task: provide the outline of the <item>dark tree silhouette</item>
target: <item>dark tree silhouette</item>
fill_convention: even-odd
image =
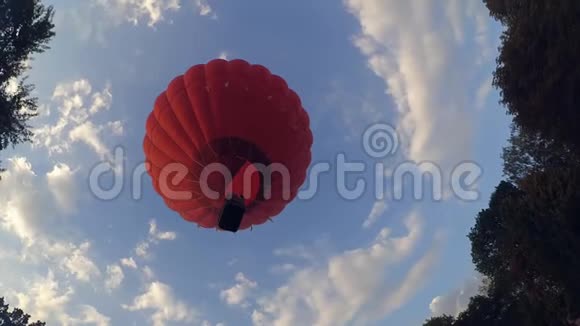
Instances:
[[[433,317],[425,321],[426,322],[422,325],[425,326],[453,326],[455,322],[455,318],[452,316],[446,315],[442,315],[444,316]]]
[[[499,326],[516,325],[514,324],[509,324],[508,321],[513,303],[509,302],[502,302],[505,300],[499,300],[496,298],[491,298],[486,296],[478,295],[470,299],[470,303],[467,309],[458,316],[457,320],[454,324],[454,326],[476,326],[495,325]]]
[[[553,318],[553,316],[548,316],[542,306],[533,303],[525,293],[509,293],[511,289],[508,287],[496,292],[492,291],[472,297],[466,310],[462,312],[455,318],[448,316],[433,317],[425,322],[422,326],[486,326],[490,325],[499,326],[569,326],[568,323]]]
[[[532,173],[544,171],[545,169],[565,167],[580,164],[580,158],[577,152],[568,146],[560,142],[545,140],[539,133],[531,134],[524,131],[514,123],[511,127],[511,134],[509,140],[509,145],[503,148],[502,158],[503,160],[503,172],[508,181],[514,184],[519,184],[524,177]]]
[[[514,325],[523,326],[567,326],[567,324],[550,317],[546,318],[545,311],[539,306],[530,301],[527,295],[523,293],[509,293],[503,289],[497,291],[491,290],[485,295],[478,295],[471,298],[468,308],[458,316],[453,326],[485,326],[489,325],[502,326],[510,326]]]
[[[580,50],[580,0],[483,0],[491,15],[505,27],[494,77],[494,86],[501,91],[501,102],[513,117],[512,134],[502,156],[506,181],[501,181],[492,195],[488,207],[477,214],[475,225],[468,236],[472,245],[472,258],[477,270],[485,276],[488,283],[482,293],[472,298],[467,309],[453,320],[443,316],[430,319],[426,325],[442,325],[465,326],[492,325],[555,326],[580,325],[580,283],[577,278],[580,265],[577,254],[580,250],[580,159],[580,132],[575,125],[580,119],[580,112],[577,107],[580,103],[580,67],[577,63]]]
[[[512,263],[511,259],[507,259],[511,253],[506,252],[501,249],[511,246],[511,244],[505,244],[501,241],[506,241],[502,235],[510,232],[509,226],[506,216],[513,216],[513,210],[518,208],[510,204],[518,201],[523,195],[519,189],[509,182],[502,181],[496,188],[490,199],[489,208],[482,210],[476,218],[476,223],[468,236],[471,242],[472,247],[471,252],[472,258],[476,268],[479,272],[488,277],[492,284],[502,281],[504,277],[508,276],[510,270],[517,267]]]
[[[580,222],[577,218],[580,207],[580,191],[577,186],[580,182],[580,169],[575,165],[570,167],[548,168],[531,174],[522,179],[520,188],[502,180],[492,196],[489,207],[478,214],[475,225],[469,235],[472,245],[472,258],[477,270],[489,278],[492,291],[501,292],[500,297],[517,296],[522,300],[528,301],[527,305],[546,322],[562,322],[580,318],[580,284],[577,279],[580,262],[575,258],[580,246],[577,240],[580,235]]]
[[[27,121],[36,115],[37,107],[37,99],[30,95],[35,86],[25,83],[26,78],[24,74],[27,68],[26,63],[34,53],[41,53],[48,49],[48,43],[54,35],[52,19],[54,14],[52,6],[45,7],[39,0],[0,0],[0,150],[19,143],[30,141],[32,134],[28,125]]]
[[[480,294],[472,298],[467,308],[450,324],[454,326],[475,326],[482,325],[563,326],[570,325],[567,321],[577,319],[578,293],[578,283],[575,278],[578,263],[573,258],[579,247],[576,240],[580,224],[575,217],[580,207],[580,191],[575,187],[580,181],[580,169],[569,167],[541,169],[524,177],[519,186],[505,181],[500,182],[490,198],[489,207],[479,212],[474,226],[468,236],[472,245],[472,259],[477,271],[485,276],[486,283]],[[445,319],[433,319],[431,326],[437,322],[452,321]]]
[[[0,325],[3,326],[46,326],[46,322],[37,321],[33,323],[29,323],[30,315],[26,314],[22,310],[18,308],[14,308],[10,312],[9,306],[5,301],[3,297],[0,297]]]
[[[536,273],[536,279],[529,279],[535,275],[529,273],[528,277],[522,279],[532,285],[539,283],[537,279],[544,280],[551,292],[558,288],[562,294],[569,319],[580,319],[580,283],[578,279],[578,272],[580,268],[580,262],[577,257],[580,247],[580,222],[578,218],[580,211],[580,166],[575,165],[567,168],[553,168],[530,175],[523,180],[521,188],[526,193],[524,206],[529,215],[519,217],[524,227],[518,235],[522,252],[528,252],[525,263],[528,268]]]
[[[578,108],[580,103],[580,65],[578,65],[578,55],[580,48],[580,1],[570,0],[547,1],[543,0],[484,0],[492,16],[504,25],[505,30],[501,38],[502,42],[493,81],[494,85],[500,90],[501,100],[518,125],[531,134],[540,133],[544,139],[567,143],[580,150],[580,130],[575,126],[580,119],[580,112]]]

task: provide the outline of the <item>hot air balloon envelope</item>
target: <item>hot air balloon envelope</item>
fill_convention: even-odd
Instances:
[[[243,60],[228,60],[216,59],[207,63],[193,66],[182,75],[175,77],[157,98],[146,123],[146,130],[143,145],[148,173],[151,177],[154,188],[169,208],[175,211],[184,219],[205,228],[216,228],[233,232],[264,223],[281,212],[296,196],[305,179],[311,160],[311,148],[313,140],[308,115],[302,106],[300,98],[281,77],[273,74],[266,68],[260,65],[253,65]]]

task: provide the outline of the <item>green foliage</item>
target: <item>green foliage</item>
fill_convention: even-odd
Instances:
[[[505,244],[501,242],[505,240],[499,235],[510,233],[510,226],[506,221],[505,216],[511,216],[513,212],[513,208],[509,204],[518,200],[522,195],[520,190],[510,183],[503,181],[497,187],[490,200],[489,208],[482,210],[476,218],[476,224],[472,229],[468,236],[472,245],[472,258],[477,270],[491,280],[497,280],[506,275],[506,272],[515,267],[513,263],[505,257],[511,254],[501,250],[510,246],[510,244]]]
[[[580,67],[577,63],[580,50],[580,1],[570,0],[547,1],[543,0],[484,0],[492,16],[505,26],[493,83],[501,92],[501,102],[514,117],[516,123],[530,134],[540,133],[544,139],[571,144],[580,150],[580,133],[575,124],[580,120],[578,108],[580,97],[578,90],[580,83]]]
[[[44,7],[39,0],[0,0],[0,59],[0,109],[0,150],[19,143],[30,141],[32,134],[27,121],[36,115],[37,107],[37,99],[31,96],[34,86],[30,84],[25,84],[26,77],[24,74],[27,68],[26,63],[34,53],[41,53],[48,49],[48,43],[54,35],[52,19],[54,14],[52,6]]]
[[[6,304],[3,297],[0,297],[0,326],[46,326],[46,323],[39,321],[33,323],[29,323],[30,315],[26,314],[19,308],[13,308],[11,312],[8,304]]]
[[[453,320],[441,317],[432,318],[433,324],[440,321],[445,325],[462,326],[494,325],[553,326],[580,325],[580,260],[576,259],[580,248],[580,134],[575,125],[580,118],[577,107],[580,102],[580,65],[576,64],[580,48],[580,0],[483,0],[491,15],[505,27],[494,77],[494,85],[501,91],[501,102],[513,116],[512,131],[508,146],[503,150],[504,174],[507,179],[499,183],[490,199],[488,207],[477,214],[475,224],[468,236],[471,242],[471,256],[476,269],[485,276],[488,283],[480,294],[472,298],[467,309]]]
[[[511,134],[509,140],[509,145],[503,149],[502,157],[503,161],[503,171],[508,181],[515,184],[519,184],[524,177],[532,173],[544,171],[546,169],[551,169],[580,164],[580,158],[577,153],[570,147],[558,142],[544,139],[539,133],[530,134],[525,132],[515,124],[512,124]]]
[[[528,252],[526,259],[526,265],[537,274],[536,278],[542,278],[553,288],[560,288],[569,315],[573,318],[580,318],[580,282],[577,277],[580,269],[580,261],[576,258],[580,248],[578,240],[580,236],[580,220],[578,216],[580,209],[580,166],[576,165],[565,168],[555,168],[529,175],[522,183],[522,188],[526,195],[523,209],[530,212],[529,216],[519,219],[530,226],[517,235],[520,239],[522,250]]]
[[[478,295],[470,299],[470,303],[467,310],[461,313],[454,324],[454,326],[468,326],[507,325],[514,325],[507,323],[509,318],[510,313],[512,310],[513,303],[509,302],[505,303],[495,298],[490,298],[486,296]]]
[[[491,16],[502,23],[504,25],[510,26],[515,23],[522,8],[529,0],[483,0],[490,13]]]
[[[442,316],[434,317],[427,320],[423,325],[424,326],[450,326],[454,325],[455,319],[453,316],[445,315]]]
[[[538,306],[533,310],[542,314],[547,321],[561,321],[580,316],[580,283],[577,278],[580,263],[576,258],[580,245],[577,240],[580,235],[580,222],[577,217],[580,210],[580,166],[574,165],[569,167],[549,168],[531,173],[522,179],[520,188],[502,180],[491,198],[489,207],[478,214],[475,225],[469,234],[472,245],[472,258],[477,270],[491,280],[491,290],[500,293],[502,297],[526,295],[527,306]]]

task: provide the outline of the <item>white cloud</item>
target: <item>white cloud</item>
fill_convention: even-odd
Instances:
[[[0,227],[20,240],[22,246],[14,251],[20,251],[20,262],[38,264],[43,262],[53,264],[79,280],[87,282],[99,275],[99,269],[89,256],[90,242],[86,241],[77,244],[63,237],[69,230],[65,219],[70,210],[78,200],[74,185],[74,174],[68,166],[64,164],[56,165],[41,177],[38,173],[34,171],[32,165],[26,158],[18,157],[9,159],[7,169],[3,176],[2,184],[8,191],[0,192]]]
[[[238,262],[238,259],[236,258],[231,259],[230,261],[228,261],[227,265],[230,266],[232,266]]]
[[[122,305],[122,308],[131,311],[152,311],[150,318],[153,326],[163,326],[170,322],[192,322],[197,319],[198,315],[197,311],[182,301],[176,298],[173,290],[169,285],[155,281],[150,283],[146,291],[142,294],[133,299],[133,303],[129,305]]]
[[[52,100],[58,104],[61,117],[79,124],[85,121],[91,116],[93,116],[103,110],[109,110],[112,104],[112,100],[111,85],[107,83],[102,91],[94,91],[93,87],[89,81],[85,79],[81,79],[74,81],[61,83],[56,86],[53,92]]]
[[[146,279],[147,280],[151,280],[155,278],[155,275],[152,269],[148,266],[144,266],[143,269],[143,273]]]
[[[100,275],[100,271],[96,265],[87,255],[90,246],[90,242],[84,242],[78,247],[73,250],[71,255],[67,255],[62,261],[61,265],[65,270],[73,275],[80,281],[85,282],[89,282],[92,278]]]
[[[75,127],[69,133],[69,139],[73,142],[80,142],[84,143],[93,149],[96,154],[101,158],[105,158],[109,151],[107,147],[100,138],[100,134],[103,129],[96,126],[90,121],[87,121],[82,124]]]
[[[457,316],[467,308],[470,298],[480,293],[480,289],[483,285],[483,277],[480,275],[476,275],[465,281],[457,288],[446,294],[433,298],[429,306],[433,316],[448,315]]]
[[[151,220],[149,224],[150,228],[149,229],[149,235],[155,240],[175,240],[176,238],[176,234],[177,233],[168,231],[162,232],[158,231],[157,226],[155,220]]]
[[[417,162],[430,161],[439,165],[447,176],[456,164],[472,158],[474,131],[473,124],[476,117],[477,93],[483,79],[487,79],[485,62],[492,63],[491,58],[479,56],[491,47],[486,40],[491,19],[485,17],[485,6],[482,2],[449,0],[433,2],[418,0],[403,1],[393,0],[345,0],[346,7],[359,21],[362,31],[354,43],[367,58],[369,66],[375,74],[384,80],[389,95],[393,98],[399,117],[397,125],[405,144],[403,150],[406,157]],[[477,37],[464,35],[471,29],[477,29]]]
[[[309,261],[313,261],[317,258],[311,249],[303,245],[295,245],[295,246],[284,248],[274,249],[274,255],[284,257],[288,257],[301,259]]]
[[[213,13],[213,11],[207,0],[194,0],[194,3],[198,10],[200,15],[203,16],[207,16]]]
[[[78,282],[85,283],[95,281],[100,275],[99,268],[90,256],[91,245],[89,241],[79,241],[70,235],[77,234],[68,219],[79,201],[77,185],[78,169],[74,169],[66,162],[47,167],[45,171],[35,170],[29,160],[23,157],[12,157],[8,162],[7,170],[3,177],[2,184],[7,190],[0,193],[0,226],[1,230],[21,241],[10,244],[11,248],[6,250],[15,262],[4,267],[2,272],[5,279],[11,280],[10,287],[5,292],[13,304],[20,307],[32,315],[34,320],[39,319],[51,324],[66,325],[80,325],[87,324],[108,325],[107,317],[101,314],[92,306],[74,306],[73,296]],[[86,117],[76,111],[79,107],[77,98],[60,107],[59,114],[66,114],[69,122],[82,120]],[[84,94],[90,91],[90,85],[81,82],[70,86],[77,92]],[[50,270],[45,277],[35,278],[35,271],[40,268]],[[56,87],[55,92],[56,96],[65,96],[65,89]],[[17,284],[20,279],[23,283],[19,290]]]
[[[68,212],[74,211],[75,205],[75,200],[76,196],[75,194],[77,190],[74,180],[74,173],[68,165],[64,164],[59,164],[54,166],[52,171],[47,173],[46,175],[48,183],[49,189],[54,196],[57,202],[61,208]]]
[[[31,320],[41,320],[47,322],[47,324],[74,325],[85,325],[108,326],[110,318],[100,313],[95,307],[88,305],[79,305],[80,317],[71,317],[70,306],[75,293],[72,287],[64,287],[56,278],[53,272],[49,271],[46,277],[38,278],[28,283],[25,291],[9,291],[8,296],[14,303],[14,306],[17,306],[26,312],[31,315]]]
[[[296,265],[289,263],[283,263],[285,264],[274,265],[271,270],[274,273],[286,273],[294,271],[298,268]]]
[[[408,302],[421,286],[423,286],[430,274],[431,267],[436,264],[436,262],[438,255],[438,246],[433,250],[428,252],[420,259],[415,263],[409,271],[399,287],[388,296],[385,297],[369,316],[365,316],[360,319],[364,321],[370,319],[379,319],[384,316],[389,315],[403,306],[407,302]]]
[[[219,55],[219,58],[224,60],[228,60],[228,56],[229,56],[227,52],[226,51],[222,51]]]
[[[31,164],[26,158],[20,157],[9,158],[5,173],[3,173],[2,185],[7,191],[0,192],[0,220],[2,228],[13,233],[23,241],[29,244],[45,229],[50,228],[57,218],[58,210],[54,203],[50,189],[45,179],[39,178],[37,174],[33,169]]]
[[[341,119],[343,125],[342,128],[346,129],[344,134],[345,140],[359,142],[361,137],[364,133],[365,129],[370,125],[379,121],[384,121],[388,118],[387,111],[382,107],[375,105],[369,98],[368,94],[361,95],[351,92],[348,87],[342,84],[342,82],[334,80],[331,85],[332,90],[324,99],[326,105],[324,107],[338,108],[338,115]],[[325,118],[325,115],[321,114],[312,116],[312,124],[314,128],[318,125],[328,123]]]
[[[76,244],[65,239],[51,239],[47,234],[41,237],[36,237],[32,243],[26,243],[20,249],[19,262],[23,264],[44,265],[63,272],[79,281],[86,282],[100,276],[100,271],[95,263],[89,256],[90,242],[86,241],[80,244]]]
[[[71,318],[69,321],[71,325],[84,325],[103,326],[107,326],[111,325],[111,320],[109,317],[102,314],[95,308],[91,306],[87,305],[83,305],[80,307],[81,313],[81,318]]]
[[[128,24],[135,26],[146,26],[152,29],[163,23],[173,24],[171,17],[185,7],[189,11],[195,11],[199,16],[217,20],[217,14],[209,4],[207,0],[89,0],[87,1],[77,2],[76,6],[63,7],[55,14],[55,21],[57,30],[69,31],[73,31],[81,41],[90,42],[95,42],[103,46],[107,45],[107,35],[113,30],[121,25]]]
[[[201,324],[201,326],[211,326],[213,325],[210,321],[204,320]],[[221,322],[216,324],[214,325],[216,326],[225,326],[225,324]]]
[[[108,265],[106,270],[107,276],[105,282],[105,287],[108,291],[112,291],[120,286],[124,278],[124,274],[122,268],[118,265],[114,264],[109,266]]]
[[[299,325],[334,326],[355,324],[362,325],[382,318],[396,310],[410,299],[422,285],[429,275],[429,268],[435,261],[439,239],[435,239],[433,247],[401,274],[406,275],[399,279],[393,274],[414,252],[415,247],[422,235],[422,222],[416,214],[411,214],[406,220],[405,224],[408,230],[406,235],[394,237],[390,229],[383,229],[372,243],[367,247],[348,251],[330,258],[326,265],[306,268],[296,272],[284,286],[279,287],[275,293],[258,300],[259,308],[253,311],[252,318],[254,325],[275,325],[280,326]]]
[[[64,287],[57,281],[53,272],[49,271],[46,277],[43,277],[33,281],[26,290],[21,292],[14,291],[10,294],[15,300],[15,305],[30,314],[33,320],[40,320],[48,322],[53,321],[58,321],[62,323],[66,322],[70,317],[66,311],[69,304],[74,293],[73,287]]]
[[[123,134],[122,121],[109,121],[97,125],[89,119],[102,111],[111,109],[112,102],[111,85],[107,83],[101,91],[96,91],[88,80],[80,79],[75,81],[58,84],[53,91],[52,102],[59,109],[55,112],[59,115],[54,117],[48,105],[44,111],[48,113],[44,119],[52,119],[56,122],[48,122],[43,126],[34,130],[33,144],[34,148],[47,148],[49,155],[70,153],[72,145],[76,142],[81,142],[87,145],[101,158],[109,157],[110,152],[104,142],[104,134],[118,136]],[[107,129],[111,132],[104,133]]]
[[[480,87],[477,91],[476,103],[476,107],[479,109],[483,109],[485,105],[485,102],[489,96],[493,89],[493,85],[492,84],[493,80],[493,76],[490,76],[488,79],[481,83]]]
[[[156,221],[153,219],[149,221],[148,239],[138,242],[134,250],[135,254],[139,257],[145,259],[151,258],[150,250],[153,245],[157,245],[161,241],[171,241],[177,239],[177,234],[172,231],[159,231],[157,225]]]
[[[120,121],[111,121],[107,123],[108,130],[114,135],[117,136],[121,136],[124,134],[124,130],[123,123]]]
[[[10,78],[5,89],[6,93],[9,95],[13,95],[17,92],[19,87],[19,83],[18,79],[14,78]]]
[[[92,0],[93,4],[103,9],[107,17],[105,19],[113,23],[113,25],[119,25],[123,23],[130,23],[136,26],[144,23],[149,27],[153,28],[160,23],[166,21],[169,14],[177,12],[182,9],[182,0]],[[207,0],[192,0],[191,2],[200,16],[208,16],[214,19],[218,18]]]
[[[63,99],[63,105],[60,111],[63,111],[63,115],[67,115],[74,109],[80,109],[83,105],[83,96],[86,96],[90,94],[92,90],[92,87],[89,81],[85,79],[81,79],[76,81],[65,83],[58,84],[55,88],[52,96],[53,100],[56,99]]]
[[[29,159],[24,157],[13,157],[8,160],[7,170],[3,175],[2,186],[6,189],[0,193],[0,238],[20,240],[15,242],[8,241],[8,247],[2,250],[4,258],[14,259],[14,264],[5,264],[2,269],[3,278],[10,282],[10,288],[3,289],[12,304],[20,307],[32,315],[33,319],[41,319],[48,323],[67,326],[88,324],[102,326],[110,324],[110,319],[90,305],[75,305],[76,301],[88,302],[89,296],[85,291],[77,295],[76,286],[101,280],[101,271],[91,256],[92,244],[90,240],[82,240],[82,233],[78,231],[70,219],[73,212],[78,212],[79,198],[78,179],[84,166],[83,156],[75,152],[77,148],[68,137],[69,133],[77,127],[91,122],[92,118],[110,107],[112,98],[109,84],[101,91],[96,91],[88,80],[81,79],[68,83],[59,83],[54,89],[50,104],[41,104],[40,116],[35,121],[43,127],[36,129],[33,146],[35,157],[46,157],[46,150],[49,154],[60,154],[56,164],[42,165],[33,165]],[[119,129],[118,123],[107,121],[95,127],[101,129],[108,125]],[[46,276],[38,277],[37,270],[49,270]],[[77,162],[75,167],[66,160],[74,157]],[[99,135],[99,140],[103,141],[103,135]]]
[[[150,245],[149,242],[141,242],[139,243],[138,243],[135,249],[135,254],[140,257],[143,258],[148,258],[149,256],[148,250]]]
[[[243,307],[248,307],[248,302],[246,301],[251,294],[253,290],[257,287],[257,282],[251,280],[247,278],[242,272],[236,274],[235,281],[236,279],[236,284],[229,288],[221,291],[220,295],[221,299],[225,301],[229,305],[240,305]]]
[[[14,235],[21,240],[21,260],[36,263],[43,261],[51,261],[80,280],[87,281],[100,273],[95,263],[88,257],[90,242],[85,242],[78,245],[62,239],[63,230],[67,229],[63,219],[66,215],[62,211],[62,207],[71,208],[77,200],[73,185],[73,174],[67,166],[63,165],[56,166],[49,172],[45,174],[45,178],[39,177],[28,160],[21,157],[8,159],[7,169],[3,176],[2,184],[8,191],[0,193],[0,228]]]
[[[49,270],[46,276],[26,281],[23,287],[26,289],[19,291],[13,290],[9,290],[7,294],[8,299],[16,306],[31,315],[31,321],[41,320],[49,324],[55,324],[67,326],[81,325],[110,326],[110,318],[102,314],[94,307],[86,304],[75,307],[73,304],[75,292],[72,286],[65,286],[58,280],[53,272]],[[80,316],[74,317],[71,310],[77,310]]]
[[[105,11],[115,24],[119,24],[123,22],[128,22],[137,25],[145,21],[148,26],[152,27],[165,19],[165,14],[172,11],[175,12],[181,8],[180,0],[102,0],[93,0],[93,2],[105,10]]]
[[[130,258],[123,258],[121,259],[121,263],[122,265],[133,269],[137,269],[137,265],[133,257],[128,257]]]
[[[92,101],[89,109],[89,113],[91,116],[96,114],[103,110],[109,110],[112,104],[112,100],[111,85],[107,84],[104,89],[100,92],[94,92],[91,96]]]
[[[278,273],[287,273],[298,268],[308,263],[311,266],[319,265],[327,257],[332,253],[331,245],[329,239],[326,235],[322,235],[311,244],[307,245],[301,244],[296,244],[285,247],[277,248],[273,250],[273,254],[282,260],[281,262],[275,264],[270,268],[271,272]]]
[[[2,260],[6,262],[10,260],[11,260],[15,261],[19,259],[20,256],[18,252],[12,249],[8,248],[0,248],[0,260]],[[1,283],[0,281],[0,285],[1,287]]]
[[[380,201],[375,202],[367,218],[364,222],[363,224],[363,228],[368,228],[370,227],[377,222],[377,221],[384,213],[387,209],[387,205],[386,201],[382,200],[378,200]]]

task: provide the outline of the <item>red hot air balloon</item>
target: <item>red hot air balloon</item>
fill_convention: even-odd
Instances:
[[[243,60],[228,61],[217,59],[204,64],[194,65],[184,74],[173,79],[166,90],[157,97],[154,107],[146,122],[146,132],[143,144],[148,174],[152,177],[153,186],[169,208],[179,213],[182,218],[205,228],[214,228],[234,232],[262,224],[280,213],[296,196],[305,179],[311,160],[311,148],[313,140],[308,114],[303,108],[299,97],[282,78],[260,65],[253,65]]]

